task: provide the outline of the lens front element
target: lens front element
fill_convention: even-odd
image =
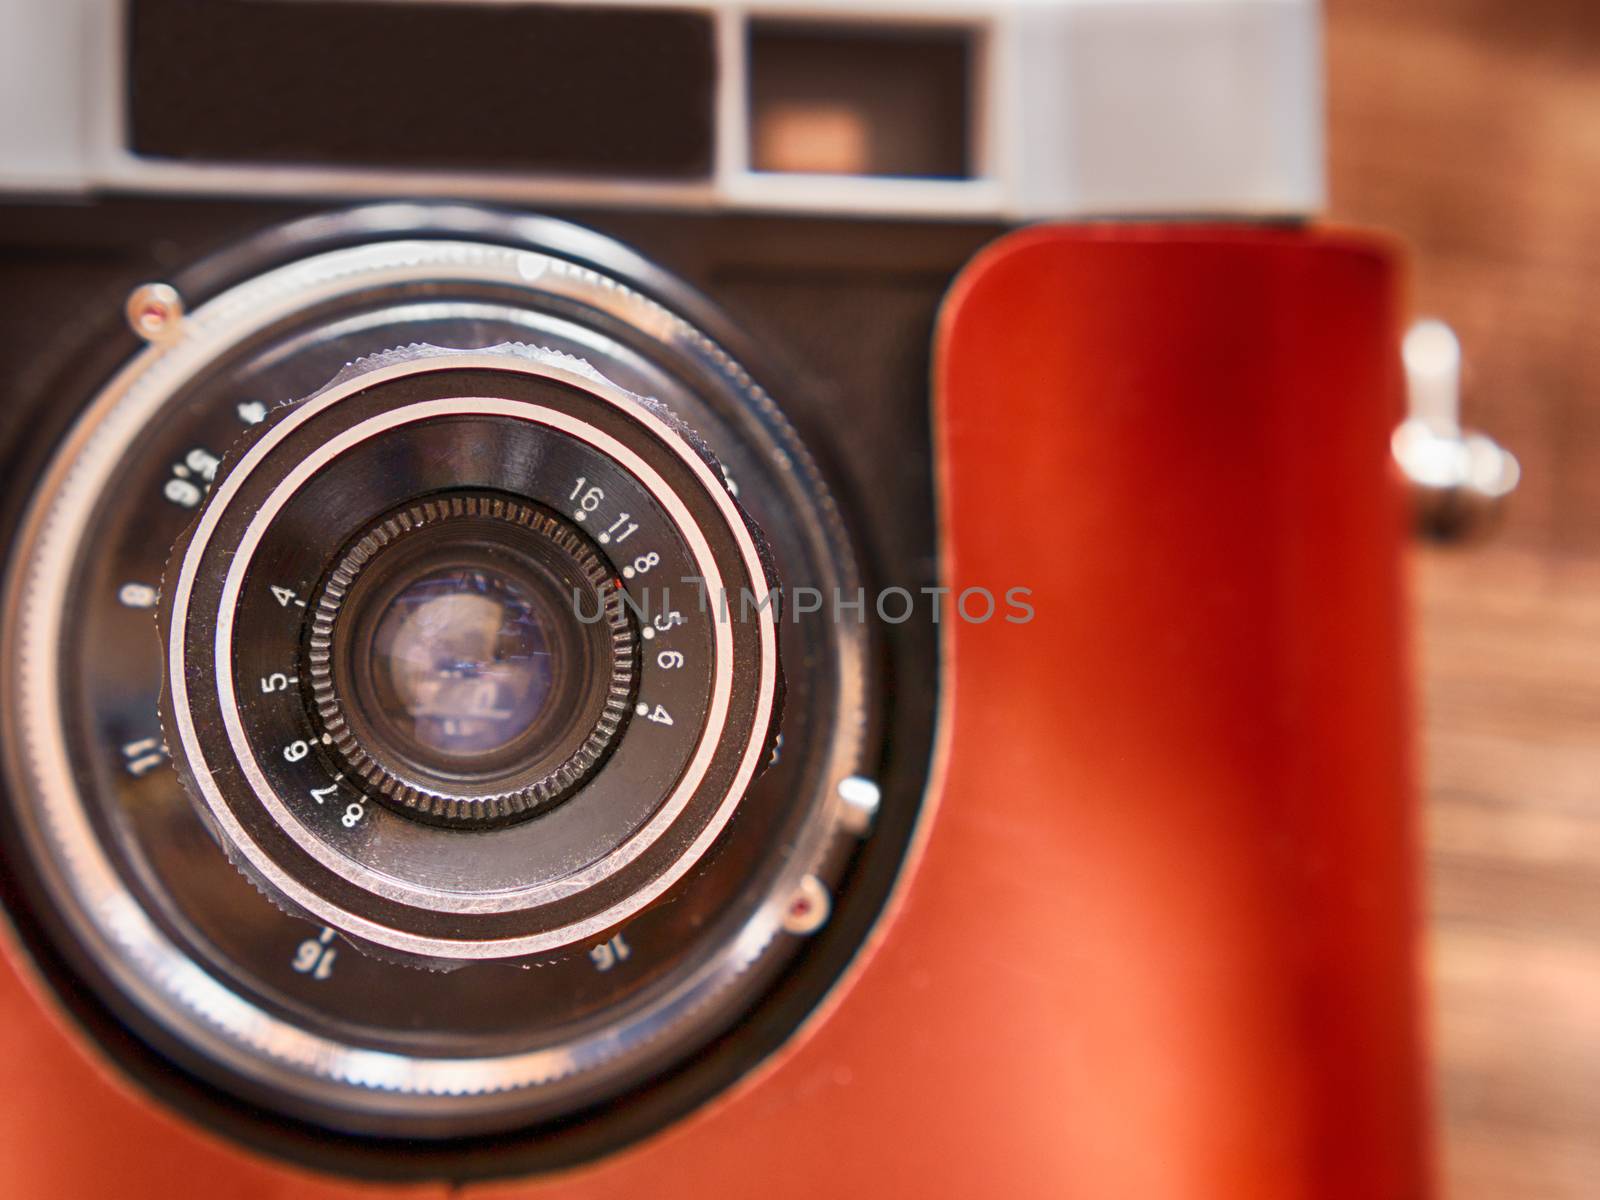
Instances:
[[[373,698],[374,722],[382,726],[391,745],[414,748],[418,757],[472,768],[524,738],[544,714],[558,668],[564,676],[573,669],[546,636],[550,613],[540,613],[529,593],[508,575],[482,566],[452,566],[433,571],[409,583],[389,599],[375,623],[352,637],[358,646],[357,691]]]
[[[383,516],[353,541],[323,585],[310,623],[308,647],[312,700],[322,729],[369,794],[427,821],[474,823],[523,818],[570,795],[597,769],[632,712],[638,642],[610,565],[589,540],[556,514],[499,494],[451,491]]]

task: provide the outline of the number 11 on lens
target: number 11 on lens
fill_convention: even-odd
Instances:
[[[614,541],[619,544],[626,540],[638,527],[636,523],[630,522],[630,513],[622,512],[608,529],[599,535],[598,540],[602,545]],[[621,529],[620,533],[616,532]]]

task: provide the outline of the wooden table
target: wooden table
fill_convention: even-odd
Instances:
[[[1549,1200],[1600,1196],[1600,6],[1588,0],[1327,0],[1333,211],[1336,218],[1397,230],[1414,247],[1416,311],[1451,321],[1462,338],[1468,365],[1467,418],[1516,450],[1526,479],[1496,536],[1476,546],[1418,551],[1421,703],[1427,776],[1435,1026],[1445,1194],[1451,1200]]]

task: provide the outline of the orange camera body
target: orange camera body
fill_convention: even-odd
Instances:
[[[942,622],[942,685],[932,783],[895,891],[867,942],[825,1000],[787,1043],[724,1093],[644,1141],[557,1173],[467,1185],[479,1197],[721,1196],[1113,1197],[1205,1200],[1427,1196],[1429,1162],[1418,958],[1419,900],[1402,542],[1407,515],[1388,440],[1401,415],[1399,267],[1386,242],[1314,227],[1156,224],[1040,225],[986,247],[957,278],[938,319],[931,390],[943,581],[953,592],[1028,583],[1033,621]],[[412,1178],[401,1146],[384,1183],[312,1175],[192,1126],[91,1052],[13,945],[0,978],[0,1174],[18,1197],[161,1197],[193,1189],[239,1197],[455,1194],[448,1183]]]

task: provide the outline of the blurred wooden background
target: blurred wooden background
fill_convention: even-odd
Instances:
[[[1399,231],[1415,249],[1414,307],[1455,325],[1467,358],[1467,419],[1516,451],[1525,466],[1525,482],[1493,540],[1461,549],[1421,551],[1417,571],[1433,938],[1431,948],[1445,1195],[1450,1200],[1573,1200],[1600,1196],[1600,1],[1584,0],[1327,0],[1332,209],[1337,218]]]

